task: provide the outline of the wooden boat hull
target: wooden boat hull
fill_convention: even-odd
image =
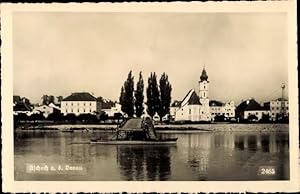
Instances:
[[[92,141],[89,143],[94,144],[111,145],[172,145],[176,144],[177,138],[173,139],[169,139],[157,140],[145,140],[147,141],[139,140],[102,140]]]

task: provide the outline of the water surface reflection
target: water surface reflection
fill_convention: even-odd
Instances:
[[[159,134],[161,136],[167,138],[178,137],[178,141],[177,146],[143,146],[71,144],[73,142],[79,142],[88,141],[91,136],[109,136],[113,134],[104,133],[85,133],[77,132],[73,133],[49,132],[15,132],[15,180],[97,180],[101,181],[130,180],[176,180],[184,181],[201,180],[278,180],[289,179],[289,154],[288,133],[278,132],[261,133],[251,132],[224,132],[210,133],[212,132]],[[46,174],[32,173],[26,173],[25,168],[26,163],[64,163],[81,165],[86,168],[86,173],[72,174],[64,174],[50,173]],[[271,176],[263,176],[258,174],[258,170],[260,166],[273,166],[276,170],[276,174]]]

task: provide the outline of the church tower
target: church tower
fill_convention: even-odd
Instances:
[[[205,103],[209,98],[208,93],[209,83],[207,74],[205,68],[203,68],[202,73],[200,77],[199,86],[199,96],[201,104],[205,104]]]
[[[202,106],[201,115],[201,120],[210,120],[210,116],[209,101],[209,95],[208,91],[209,89],[209,85],[208,76],[206,71],[204,67],[203,69],[200,77],[199,84],[199,96],[200,102]]]

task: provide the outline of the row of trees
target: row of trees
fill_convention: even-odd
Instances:
[[[168,75],[165,73],[163,73],[160,79],[158,85],[156,73],[155,72],[150,74],[150,76],[148,79],[148,85],[146,90],[147,102],[146,100],[147,110],[148,114],[153,117],[157,112],[161,118],[162,117],[169,113],[170,109],[172,87],[168,79]],[[134,90],[134,77],[131,70],[128,75],[127,79],[121,89],[120,99],[119,97],[122,111],[126,113],[130,118],[135,114],[138,118],[143,114],[144,110],[144,83],[141,71],[139,74],[139,78],[136,86],[136,90]]]
[[[55,103],[55,97],[52,95],[44,95],[40,98],[42,99],[42,104],[45,105],[49,105],[51,103]],[[58,102],[60,102],[64,99],[63,98],[62,96],[58,96],[56,97]]]

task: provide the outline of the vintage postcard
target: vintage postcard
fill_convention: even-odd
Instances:
[[[276,1],[276,2],[134,3],[1,4],[1,54],[2,102],[1,106],[2,120],[2,156],[3,190],[9,192],[83,192],[200,192],[237,191],[288,192],[300,190],[300,175],[297,70],[296,1]]]

